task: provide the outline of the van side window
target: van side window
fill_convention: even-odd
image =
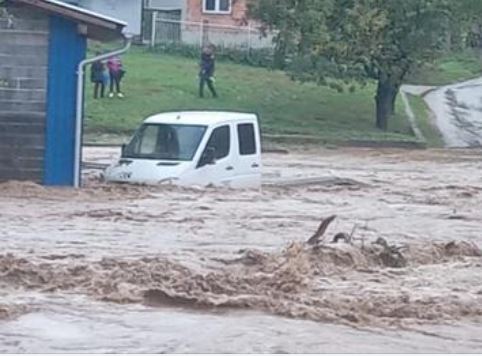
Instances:
[[[255,130],[253,124],[238,124],[239,149],[240,155],[252,155],[256,154],[257,148],[256,150]]]
[[[214,147],[215,151],[215,157],[217,161],[228,156],[230,151],[230,128],[227,124],[226,126],[219,127],[214,130],[206,147]]]
[[[222,159],[228,156],[230,152],[230,129],[229,125],[225,125],[214,129],[204,151],[200,161],[198,165],[198,168],[206,165],[205,159],[209,150],[214,150],[214,159],[218,160]]]

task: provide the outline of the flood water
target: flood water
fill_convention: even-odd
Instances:
[[[482,196],[482,150],[430,150],[424,151],[353,149],[332,150],[309,150],[284,154],[267,154],[264,161],[267,179],[322,176],[350,179],[352,184],[315,184],[284,187],[269,186],[257,191],[232,191],[225,189],[189,189],[107,185],[98,181],[96,172],[85,171],[85,188],[80,191],[44,188],[30,183],[9,182],[0,185],[0,352],[332,352],[482,352]],[[320,247],[305,244],[323,219],[334,214],[338,216],[328,229]],[[100,163],[111,162],[118,150],[91,148],[85,150],[85,160]],[[331,243],[336,232],[353,236],[351,243]],[[392,248],[374,243],[381,236]]]

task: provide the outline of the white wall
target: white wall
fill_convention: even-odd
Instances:
[[[95,12],[127,22],[128,24],[126,32],[136,35],[141,35],[142,9],[142,0],[78,0],[80,6]]]

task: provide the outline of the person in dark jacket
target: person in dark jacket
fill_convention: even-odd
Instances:
[[[200,72],[199,76],[200,78],[199,96],[202,98],[204,97],[204,90],[206,83],[214,98],[218,97],[214,84],[215,61],[214,48],[213,44],[208,46],[204,47],[201,55]]]
[[[94,83],[94,99],[97,99],[99,95],[99,87],[100,89],[100,97],[103,98],[105,93],[104,73],[105,67],[102,61],[95,61],[91,66],[91,82]],[[100,53],[96,54],[100,56]]]

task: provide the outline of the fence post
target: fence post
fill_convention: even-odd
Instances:
[[[202,20],[200,23],[200,48],[204,47],[203,46],[204,34],[204,23]]]
[[[155,47],[156,34],[157,28],[157,11],[153,11],[152,14],[151,33],[151,44],[150,42],[151,48],[153,48]]]
[[[248,56],[249,58],[251,54],[252,42],[252,30],[251,23],[248,23]]]

